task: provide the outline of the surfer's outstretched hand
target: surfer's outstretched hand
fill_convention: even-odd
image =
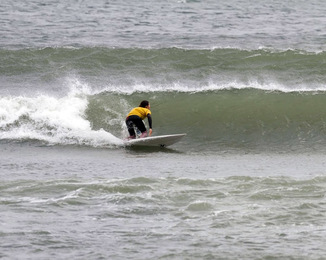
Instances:
[[[149,131],[149,135],[147,136],[151,136],[152,134],[152,129],[150,127]]]

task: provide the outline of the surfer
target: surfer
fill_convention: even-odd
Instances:
[[[138,128],[141,133],[140,138],[143,138],[147,136],[147,132],[146,128],[143,122],[143,121],[147,116],[148,120],[149,128],[149,133],[148,135],[151,136],[152,132],[152,121],[150,107],[150,103],[145,100],[140,103],[139,107],[133,108],[128,114],[126,119],[126,123],[128,130],[130,136],[129,139],[135,139],[136,137],[134,126]]]

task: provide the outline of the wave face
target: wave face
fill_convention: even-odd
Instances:
[[[99,146],[118,146],[123,144],[118,138],[124,139],[127,135],[124,123],[124,119],[129,109],[144,97],[151,100],[155,134],[188,133],[184,146],[188,145],[196,150],[237,149],[274,149],[317,148],[325,145],[326,119],[326,97],[325,93],[314,94],[293,92],[289,93],[277,92],[270,92],[254,89],[232,90],[208,91],[194,93],[172,92],[135,93],[131,95],[104,92],[88,95],[72,94],[62,98],[55,98],[47,96],[38,96],[34,98],[20,97],[4,97],[0,98],[1,110],[1,118],[0,133],[1,139],[20,140],[36,140],[52,144],[73,144]]]
[[[165,92],[157,92],[148,94],[138,93],[131,95],[120,95],[109,93],[102,93],[91,97],[88,109],[89,120],[93,122],[93,127],[97,129],[104,126],[103,122],[109,117],[110,119],[107,124],[107,130],[112,131],[111,125],[116,127],[115,133],[117,133],[126,113],[129,104],[136,104],[144,95],[151,100],[154,123],[154,128],[157,134],[176,133],[184,132],[188,134],[188,142],[197,149],[203,150],[208,149],[229,148],[288,149],[304,147],[314,148],[325,144],[324,138],[326,130],[325,120],[326,116],[326,97],[325,93],[314,94],[293,92],[289,93],[264,91],[255,89],[246,89],[242,90],[231,90],[207,91],[195,93]],[[120,124],[115,124],[115,120]]]
[[[97,146],[120,146],[127,133],[124,124],[125,115],[144,98],[151,101],[155,134],[188,133],[187,138],[180,144],[197,150],[236,149],[320,149],[324,144],[326,107],[324,61],[326,57],[325,52],[313,53],[296,50],[281,51],[264,49],[252,50],[228,49],[210,49],[204,50],[169,48],[162,49],[117,49],[96,47],[92,48],[48,48],[42,49],[0,50],[4,61],[0,66],[1,87],[0,92],[0,140],[36,140],[52,144],[73,144]]]

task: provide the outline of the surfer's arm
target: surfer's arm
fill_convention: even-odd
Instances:
[[[149,137],[152,133],[152,121],[151,114],[149,114],[147,115],[149,126]]]

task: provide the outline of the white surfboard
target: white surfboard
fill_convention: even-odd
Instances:
[[[150,136],[150,137],[134,139],[132,139],[124,142],[128,146],[141,146],[160,147],[166,147],[171,145],[179,141],[181,141],[179,140],[187,134],[174,134],[172,135]]]

